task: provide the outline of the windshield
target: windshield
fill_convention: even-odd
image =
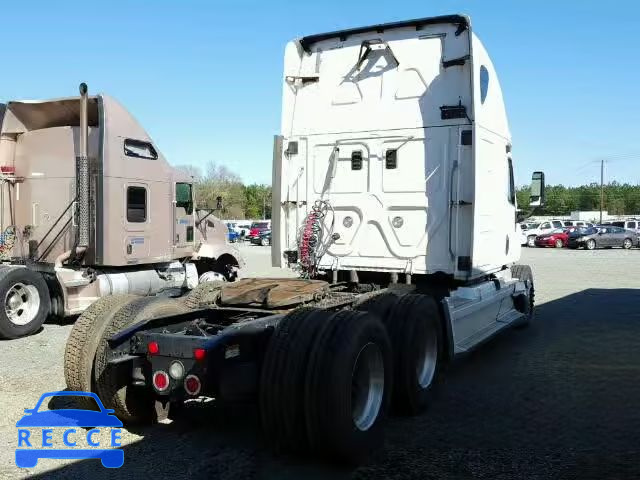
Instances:
[[[251,228],[268,228],[268,222],[254,222],[251,226]]]

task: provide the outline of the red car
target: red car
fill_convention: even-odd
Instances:
[[[541,235],[537,236],[535,239],[535,245],[538,247],[545,247],[550,246],[560,248],[567,246],[568,242],[569,234],[579,227],[567,227],[565,228],[552,230],[551,232]]]
[[[252,223],[248,236],[248,239],[256,238],[266,231],[270,230],[270,222],[266,221],[261,222],[256,222]]]

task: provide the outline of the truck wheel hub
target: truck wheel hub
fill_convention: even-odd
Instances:
[[[40,305],[40,298],[36,287],[32,285],[27,285],[20,283],[16,283],[8,291],[5,298],[5,313],[8,319],[13,323],[17,325],[24,325],[30,323],[37,315]]]
[[[372,343],[367,343],[360,351],[355,362],[352,375],[352,390],[351,394],[352,416],[355,425],[359,430],[364,431],[368,430],[375,422],[378,416],[382,403],[384,392],[384,366],[382,354],[378,346]]]

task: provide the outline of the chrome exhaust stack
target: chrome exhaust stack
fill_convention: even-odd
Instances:
[[[80,94],[79,149],[79,154],[76,158],[76,197],[78,213],[78,240],[77,247],[84,248],[89,247],[90,233],[90,225],[89,216],[90,212],[89,203],[89,171],[88,148],[88,85],[82,82],[79,87]]]

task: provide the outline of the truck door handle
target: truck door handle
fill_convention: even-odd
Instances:
[[[132,254],[132,245],[130,242],[127,246],[127,254]]]

